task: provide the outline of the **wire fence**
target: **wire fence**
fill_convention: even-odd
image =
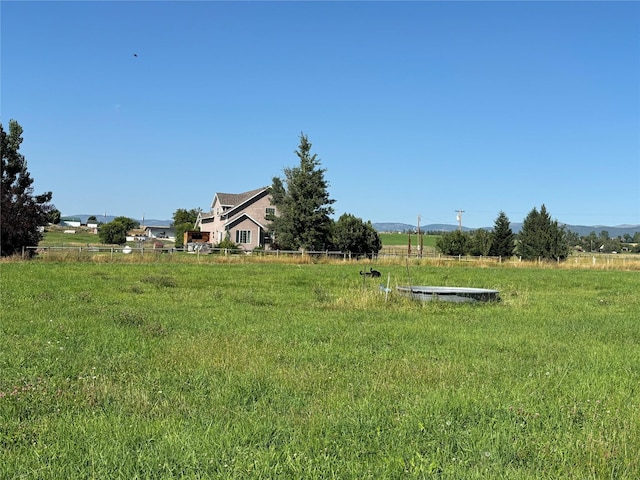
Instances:
[[[61,253],[82,256],[89,256],[96,255],[103,256],[108,255],[111,259],[120,256],[134,256],[180,255],[185,254],[199,256],[211,255],[218,256],[271,256],[275,257],[284,256],[298,256],[323,257],[345,259],[351,259],[351,254],[338,251],[309,251],[267,250],[261,249],[251,250],[207,247],[203,248],[194,248],[190,247],[184,248],[167,247],[153,248],[122,246],[115,247],[109,246],[29,246],[23,248],[22,257],[25,258],[33,254],[46,255]]]
[[[259,259],[305,262],[322,260],[329,261],[383,263],[390,264],[411,262],[412,264],[439,265],[511,266],[515,267],[536,265],[542,267],[587,268],[640,270],[640,254],[618,254],[580,253],[572,255],[561,261],[549,261],[542,258],[526,261],[516,256],[508,258],[484,256],[447,256],[431,250],[421,253],[384,250],[378,253],[360,254],[339,251],[273,250],[249,250],[205,247],[199,248],[174,248],[170,247],[154,248],[123,246],[39,246],[35,247],[23,247],[22,258],[30,258],[35,254],[43,258],[58,259],[62,260],[67,259],[114,261],[126,259],[130,261],[142,260],[190,258],[204,259],[209,257],[213,262],[217,259]]]

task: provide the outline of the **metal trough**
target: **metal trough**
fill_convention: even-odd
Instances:
[[[398,286],[397,290],[402,294],[421,301],[430,301],[435,300],[460,303],[465,302],[480,302],[499,301],[499,291],[489,289],[458,287],[426,286]]]

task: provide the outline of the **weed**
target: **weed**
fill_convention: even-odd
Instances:
[[[144,325],[147,321],[146,315],[143,313],[135,310],[129,309],[125,309],[120,311],[114,316],[114,320],[118,325],[126,327],[139,327]]]
[[[165,288],[172,288],[177,286],[177,282],[176,282],[175,278],[169,276],[163,275],[151,275],[145,277],[141,279],[142,282],[150,284],[158,287]]]

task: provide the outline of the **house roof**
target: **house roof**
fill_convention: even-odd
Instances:
[[[143,230],[161,229],[168,230],[174,230],[174,228],[172,226],[168,225],[167,226],[161,225],[156,225],[154,226],[145,226]]]
[[[271,186],[266,186],[260,188],[241,193],[235,194],[219,192],[216,193],[211,204],[211,212],[199,212],[195,225],[200,225],[203,223],[209,223],[215,219],[219,214],[226,226],[237,223],[240,218],[244,218],[244,214],[243,210],[247,204],[250,204],[266,194],[271,190]],[[216,213],[214,210],[216,204],[220,206],[225,207],[223,212]],[[247,216],[252,221],[262,228],[264,228],[264,226],[251,217]]]
[[[215,203],[216,197],[221,206],[233,207],[241,204],[270,188],[271,187],[267,186],[246,192],[237,194],[227,193],[223,193],[219,192],[215,195],[211,205],[211,209]]]

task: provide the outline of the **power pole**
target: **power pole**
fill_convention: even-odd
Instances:
[[[457,214],[458,227],[459,231],[462,231],[462,214],[466,211],[462,210],[456,210]]]
[[[417,217],[417,226],[418,246],[418,253],[419,257],[421,257],[423,252],[422,251],[423,246],[422,241],[420,229],[420,221],[421,217],[419,214]]]

